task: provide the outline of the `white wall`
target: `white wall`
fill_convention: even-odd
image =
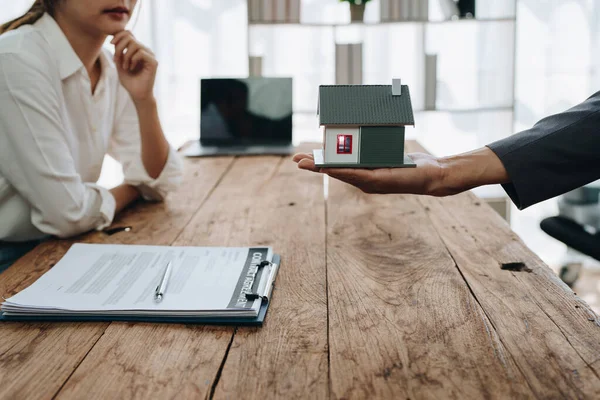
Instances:
[[[326,141],[324,155],[326,163],[358,163],[358,156],[360,141],[360,134],[358,128],[328,128],[326,130]],[[337,154],[337,134],[352,135],[352,154]]]
[[[22,15],[30,8],[33,3],[33,0],[0,0],[0,25],[8,21],[18,17]]]

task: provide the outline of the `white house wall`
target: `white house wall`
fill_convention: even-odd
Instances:
[[[333,128],[327,127],[325,132],[326,140],[324,153],[325,163],[358,163],[360,147],[360,132],[358,128]],[[337,135],[341,134],[348,135],[352,135],[352,154],[337,154]]]

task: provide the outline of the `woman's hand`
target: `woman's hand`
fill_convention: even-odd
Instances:
[[[297,163],[299,168],[322,173],[357,187],[367,193],[376,193],[383,194],[391,193],[414,194],[441,196],[451,195],[483,185],[505,183],[510,181],[507,172],[499,158],[487,146],[477,150],[452,157],[438,158],[422,153],[409,154],[417,168],[384,168],[371,170],[351,168],[319,168],[315,167],[313,156],[306,154],[296,154],[292,160]]]
[[[156,179],[160,176],[167,162],[170,148],[161,127],[156,103],[153,92],[158,63],[152,51],[139,43],[130,31],[123,31],[116,34],[111,42],[115,47],[115,61],[121,83],[131,96],[136,109],[140,126],[141,146],[141,158],[147,173],[151,178]]]
[[[138,42],[130,31],[125,30],[116,34],[111,42],[115,47],[115,54],[114,59],[117,69],[120,81],[123,86],[129,93],[133,101],[137,103],[147,101],[153,99],[153,91],[158,63],[152,51]]]

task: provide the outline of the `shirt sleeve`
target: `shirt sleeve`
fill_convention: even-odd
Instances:
[[[178,187],[182,181],[183,163],[176,150],[170,147],[167,161],[160,175],[155,179],[151,178],[144,167],[141,155],[141,142],[139,121],[135,107],[129,95],[123,87],[119,85],[117,99],[117,109],[114,129],[110,140],[108,153],[122,164],[125,179],[125,183],[136,186],[145,199],[151,201],[163,201],[167,193]]]
[[[92,183],[84,183],[76,168],[72,150],[67,140],[66,127],[61,117],[61,102],[55,82],[57,78],[51,75],[51,69],[35,56],[27,54],[3,54],[0,61],[0,172],[16,190],[30,204],[32,224],[45,234],[68,237],[94,229],[101,229],[111,224],[115,211],[115,199],[109,191]]]
[[[520,210],[544,200],[563,194],[600,178],[600,92],[597,92],[584,102],[562,113],[548,117],[540,121],[532,128],[487,146],[500,158],[506,169],[511,182],[502,186]]]

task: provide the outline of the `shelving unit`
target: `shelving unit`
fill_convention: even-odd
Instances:
[[[507,22],[513,22],[517,20],[513,17],[502,17],[500,18],[484,18],[480,19],[476,18],[449,19],[443,20],[411,20],[391,21],[369,22],[328,23],[310,22],[270,22],[266,21],[258,22],[249,22],[249,26],[260,26],[264,25],[271,26],[295,26],[318,27],[334,27],[357,26],[363,25],[368,26],[394,25],[401,24],[445,24],[468,23]]]
[[[390,21],[376,22],[372,18],[363,22],[314,21],[303,17],[300,22],[248,22],[248,54],[255,59],[259,58],[260,70],[250,72],[273,76],[291,76],[295,78],[297,93],[302,93],[295,99],[296,110],[305,112],[316,109],[316,88],[320,84],[336,84],[336,45],[360,44],[363,61],[360,81],[342,82],[338,83],[386,83],[393,77],[400,77],[410,85],[415,111],[429,112],[433,111],[467,113],[502,111],[514,108],[514,71],[516,14],[466,19]],[[426,85],[431,85],[424,75],[426,54],[438,54],[438,74],[433,84],[436,89],[434,107],[425,100]],[[490,64],[476,60],[478,52],[485,51],[485,37],[489,37],[489,48],[504,51],[502,65]],[[445,43],[445,37],[460,30],[463,37],[484,36],[469,43]],[[311,53],[319,68],[312,67],[301,61],[310,59]],[[497,37],[510,38],[502,46],[494,45]],[[307,94],[311,90],[301,89],[306,84],[315,86],[312,97]],[[457,57],[464,57],[464,66],[451,61]],[[302,47],[304,42],[312,42],[311,48]],[[500,0],[512,4],[515,10],[515,0]],[[378,4],[376,0],[369,3],[368,8]],[[337,4],[342,11],[346,4]],[[314,57],[315,48],[320,57]],[[294,48],[290,49],[289,43],[294,43]],[[462,80],[468,84],[456,83]]]

